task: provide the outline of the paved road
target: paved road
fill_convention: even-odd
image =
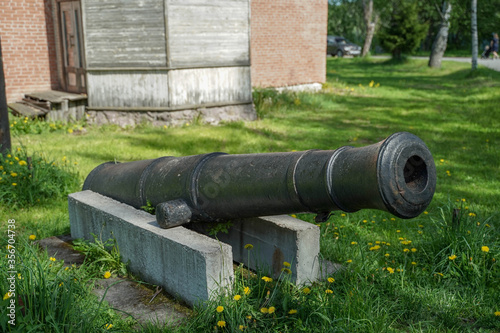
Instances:
[[[496,71],[500,71],[500,59],[490,60],[492,59],[478,59],[478,64],[486,67]],[[465,62],[470,64],[472,63],[472,59],[471,58],[467,58],[447,57],[443,57],[442,61],[450,61]],[[423,59],[429,59],[427,58],[429,57],[425,58]]]
[[[478,64],[499,72],[500,72],[500,59],[493,60],[489,59],[482,59],[478,58]],[[459,57],[443,57],[442,61],[450,61],[463,62],[471,64],[472,60],[471,58]],[[375,58],[390,58],[390,56],[372,56]],[[429,57],[413,57],[411,58],[422,59],[429,59]]]

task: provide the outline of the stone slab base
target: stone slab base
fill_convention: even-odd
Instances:
[[[232,221],[232,225],[226,233],[220,232],[216,235],[218,240],[231,245],[234,260],[241,263],[254,270],[260,269],[268,272],[276,278],[281,274],[283,269],[287,268],[291,270],[291,280],[299,285],[316,281],[320,276],[320,263],[319,258],[320,242],[320,229],[316,225],[285,215],[250,218]],[[210,224],[193,223],[188,228],[207,234],[210,230]],[[291,267],[284,267],[283,262],[289,263]]]
[[[131,271],[139,276],[146,282],[163,287],[168,293],[181,299],[191,306],[208,299],[216,292],[230,285],[233,279],[233,260],[230,246],[183,227],[178,227],[170,229],[161,229],[152,215],[91,191],[83,191],[68,195],[71,235],[73,239],[82,238],[93,241],[93,233],[104,241],[112,238],[116,239],[123,261],[128,263]]]
[[[148,111],[144,110],[138,111],[127,110],[122,111],[118,110],[97,110],[87,109],[87,119],[89,123],[96,124],[116,124],[122,127],[129,126],[135,126],[144,123],[149,123],[155,126],[180,126],[198,121],[212,125],[216,125],[222,122],[241,121],[252,121],[257,119],[256,113],[253,104],[241,104],[239,105],[231,105],[215,107],[209,107],[172,111]]]
[[[289,91],[298,92],[319,92],[322,88],[322,84],[320,83],[311,83],[307,84],[303,84],[288,86],[274,88],[279,92]]]

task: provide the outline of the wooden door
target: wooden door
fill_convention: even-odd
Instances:
[[[80,1],[59,2],[62,44],[63,52],[63,70],[64,80],[63,84],[65,87],[66,91],[78,93],[86,93],[85,67],[83,37],[80,5]]]

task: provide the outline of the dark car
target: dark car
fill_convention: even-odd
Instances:
[[[335,36],[327,36],[327,53],[333,56],[342,57],[346,55],[357,56],[361,55],[361,47],[355,44],[350,42],[343,37]]]

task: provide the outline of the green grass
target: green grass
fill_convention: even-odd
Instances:
[[[334,276],[335,283],[323,282],[312,285],[308,294],[287,282],[286,278],[267,283],[261,279],[265,271],[253,276],[238,272],[233,291],[202,308],[195,309],[195,314],[179,331],[238,331],[241,324],[246,331],[263,332],[322,332],[339,331],[362,332],[388,331],[393,332],[429,332],[500,331],[500,318],[493,313],[500,310],[500,228],[499,210],[500,194],[500,73],[481,68],[471,75],[469,64],[444,62],[441,69],[428,69],[426,60],[412,60],[402,63],[373,59],[327,59],[327,82],[320,94],[292,93],[280,95],[268,90],[258,90],[254,97],[261,119],[255,122],[223,124],[215,127],[193,124],[177,128],[155,128],[147,125],[124,129],[114,126],[86,126],[82,132],[81,124],[66,126],[23,123],[22,119],[14,126],[32,126],[33,130],[14,129],[13,148],[24,147],[30,152],[43,152],[50,160],[67,162],[79,174],[78,183],[70,189],[77,192],[88,173],[100,163],[116,160],[122,162],[170,155],[179,156],[221,151],[232,153],[251,153],[317,149],[334,149],[344,145],[362,146],[377,142],[397,131],[409,131],[422,138],[434,156],[437,170],[437,187],[435,196],[426,213],[412,220],[393,219],[388,213],[377,211],[362,211],[350,214],[336,213],[329,222],[321,225],[321,254],[325,259],[344,264],[348,268]],[[14,207],[3,202],[0,214],[2,230],[6,230],[5,221],[15,217],[20,237],[35,233],[40,238],[69,232],[66,199],[55,198],[32,206]],[[158,332],[158,327],[151,325],[142,329],[146,332]],[[272,306],[276,310],[270,314],[259,311]],[[306,214],[299,217],[312,222],[312,215]],[[115,318],[115,327],[127,328]],[[454,209],[460,209],[456,219],[452,218]],[[218,321],[225,321],[225,328],[217,327]],[[243,296],[244,286],[253,291]],[[237,293],[243,297],[237,301],[232,298]],[[220,305],[225,309],[220,313],[215,310]]]

